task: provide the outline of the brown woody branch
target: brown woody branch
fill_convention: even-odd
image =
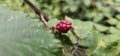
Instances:
[[[24,0],[24,2],[30,6],[39,17],[39,19],[43,22],[45,26],[49,29],[48,22],[47,24],[48,20],[44,15],[33,3],[28,0]]]

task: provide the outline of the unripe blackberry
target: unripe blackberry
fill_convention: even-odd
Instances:
[[[72,27],[72,23],[66,20],[61,20],[61,21],[57,23],[56,28],[59,32],[63,33],[67,33]]]

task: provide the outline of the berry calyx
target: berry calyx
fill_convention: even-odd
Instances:
[[[56,28],[59,32],[63,33],[67,33],[72,27],[72,23],[66,20],[61,20],[61,21],[57,23]]]

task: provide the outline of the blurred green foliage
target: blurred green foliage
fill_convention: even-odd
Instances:
[[[79,45],[85,46],[88,47],[86,52],[84,54],[87,56],[120,56],[120,48],[119,50],[120,44],[120,0],[29,0],[31,1],[48,17],[50,21],[49,22],[50,26],[54,25],[57,21],[62,19],[66,19],[72,22],[73,24],[73,29],[72,29],[75,34],[81,39]],[[31,17],[35,18],[36,16],[30,7],[21,0],[0,0],[0,3],[7,6],[11,7],[11,9],[16,10],[24,11],[24,12],[29,14]],[[75,44],[76,42],[73,37],[75,37],[70,33],[73,31],[70,31],[67,35],[72,43]],[[71,54],[69,53],[67,53],[68,56]],[[74,55],[77,56],[77,54]]]
[[[119,27],[118,25],[120,24],[119,22],[120,18],[120,13],[119,15],[120,9],[119,9],[120,7],[119,0],[29,0],[31,1],[39,8],[43,11],[43,12],[49,19],[54,18],[55,18],[55,17],[59,19],[64,18],[65,14],[66,15],[74,19],[76,19],[76,18],[83,21],[90,21],[101,24],[107,26],[116,26],[118,29]],[[5,4],[14,8],[15,9],[21,10],[25,12],[31,13],[31,8],[27,5],[21,0],[0,0],[1,5],[2,4]]]

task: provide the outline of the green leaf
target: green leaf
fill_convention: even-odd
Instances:
[[[74,20],[72,20],[72,18],[66,16],[65,19],[71,22],[72,22],[73,28],[73,30],[77,36],[78,36],[82,39],[86,37],[87,35],[88,37],[88,35],[93,28],[93,23],[88,21],[86,22],[81,21],[76,19]]]
[[[109,30],[109,32],[113,34],[117,34],[120,35],[120,30],[114,27],[110,27]]]
[[[8,10],[9,9],[3,6],[0,6],[0,11],[1,9],[0,14],[0,56],[55,56],[59,54],[62,54],[60,53],[55,53],[57,52],[59,47],[61,47],[60,42],[54,38],[54,35],[50,32],[43,26],[42,22],[38,22],[38,20],[32,19],[25,14],[26,13],[21,12]]]
[[[79,44],[83,46],[88,47],[88,50],[92,50],[91,51],[95,49],[97,45],[99,38],[103,35],[101,34],[97,31],[93,31],[91,32],[90,32],[88,36],[85,38],[80,40]]]
[[[119,41],[120,37],[118,35],[112,34],[110,35],[106,35],[102,37],[100,37],[102,38],[98,40],[98,44],[94,51],[93,52],[95,56],[115,56],[119,54],[120,52],[119,46],[120,47]],[[101,45],[100,43],[101,41]]]
[[[73,22],[73,26],[74,30],[78,37],[79,36],[81,39],[87,37],[85,36],[89,36],[88,35],[93,28],[93,23],[89,22],[83,22],[78,20],[74,20]]]
[[[75,37],[73,33],[69,31],[66,35],[68,36],[72,43],[72,44],[76,44],[77,42],[76,35]]]
[[[96,14],[93,19],[94,22],[100,22],[103,18],[104,17],[102,13],[96,12]]]
[[[106,21],[111,25],[114,25],[118,23],[118,20],[115,18],[110,18]]]
[[[79,0],[74,1],[72,0],[66,0],[64,1],[68,4],[62,9],[65,11],[70,10],[68,11],[73,12],[77,11],[79,5],[81,1]]]
[[[94,24],[95,28],[99,31],[105,31],[109,28],[102,25],[98,24]]]
[[[91,0],[83,0],[83,4],[84,3],[86,7],[91,5],[92,4]]]
[[[120,29],[120,22],[116,24],[116,28]]]
[[[60,14],[60,9],[61,8],[57,7],[53,10],[52,14],[55,16],[59,16]]]
[[[119,21],[120,19],[120,14],[118,14],[116,15],[115,16]]]
[[[48,23],[49,26],[56,26],[56,25],[59,21],[59,20],[55,18],[56,19],[51,19]]]

